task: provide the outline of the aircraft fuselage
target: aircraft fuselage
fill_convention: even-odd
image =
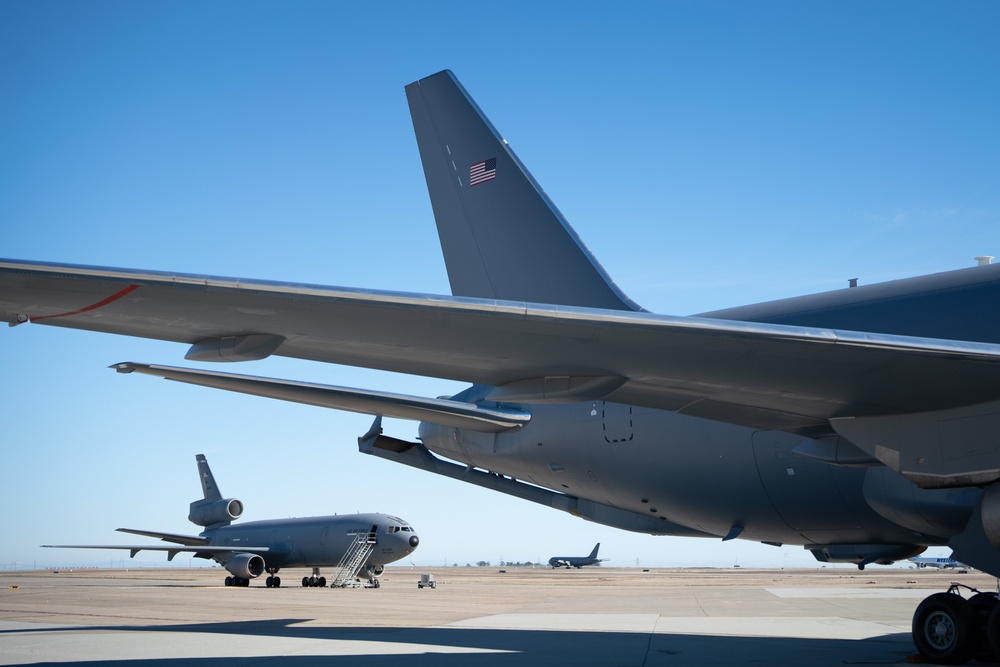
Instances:
[[[418,542],[416,534],[410,525],[398,518],[383,514],[367,513],[361,514],[253,521],[206,530],[201,534],[210,538],[212,546],[237,547],[243,544],[252,546],[269,545],[272,551],[261,554],[269,569],[293,567],[316,567],[336,565],[359,534],[375,533],[378,542],[363,566],[381,566],[403,558],[414,551]]]
[[[755,430],[665,411],[597,401],[588,403],[523,405],[533,416],[524,428],[495,435],[422,423],[420,440],[428,449],[447,458],[579,498],[628,511],[637,518],[608,524],[647,533],[737,537],[763,542],[805,545],[915,545],[943,544],[949,536],[962,530],[972,510],[972,499],[952,507],[954,513],[928,522],[925,510],[946,492],[923,491],[885,467],[849,467],[833,465],[794,452],[794,448],[811,440],[783,432]],[[488,392],[488,388],[474,388],[462,394],[463,400],[475,401],[477,391]]]

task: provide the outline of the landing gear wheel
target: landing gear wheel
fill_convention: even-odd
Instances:
[[[274,575],[272,584],[274,588],[279,588],[281,585],[281,580],[279,576],[275,576]]]
[[[990,629],[989,620],[993,612],[998,606],[998,596],[994,593],[977,593],[968,600],[976,614],[980,635],[979,647],[974,657],[981,662],[996,662],[1000,657],[1000,642],[995,648],[990,641]],[[996,628],[994,634],[1000,631],[1000,615],[998,615]]]
[[[1000,604],[996,604],[993,608],[986,622],[984,630],[985,632],[985,643],[989,648],[994,659],[1000,658]]]
[[[229,576],[228,575],[225,579],[225,586],[230,587],[234,585],[234,581],[233,577]]]
[[[325,577],[320,577],[316,585],[319,587],[326,587],[327,582]]]
[[[304,587],[308,587],[311,585],[310,582],[310,578],[308,577],[303,577],[302,582],[302,586]]]
[[[971,603],[958,595],[950,593],[937,593],[923,600],[917,608],[912,621],[912,634],[914,643],[921,655],[933,662],[945,664],[964,664],[974,656],[979,646],[980,630],[976,613]]]

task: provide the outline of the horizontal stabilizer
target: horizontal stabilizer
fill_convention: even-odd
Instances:
[[[470,403],[446,399],[433,399],[414,396],[276,379],[148,364],[126,362],[112,365],[120,373],[137,372],[186,383],[310,405],[354,412],[428,422],[482,432],[502,432],[525,425],[530,419],[530,413],[522,410],[496,407],[483,407]]]

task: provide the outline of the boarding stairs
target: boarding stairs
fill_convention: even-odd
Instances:
[[[330,587],[338,587],[342,588],[352,585],[361,567],[374,550],[377,543],[377,535],[374,525],[373,530],[357,534],[338,565],[338,570]]]

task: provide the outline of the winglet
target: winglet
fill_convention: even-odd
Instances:
[[[579,237],[451,72],[446,70],[412,83],[405,88],[453,295],[621,310],[642,310],[619,290]]]

